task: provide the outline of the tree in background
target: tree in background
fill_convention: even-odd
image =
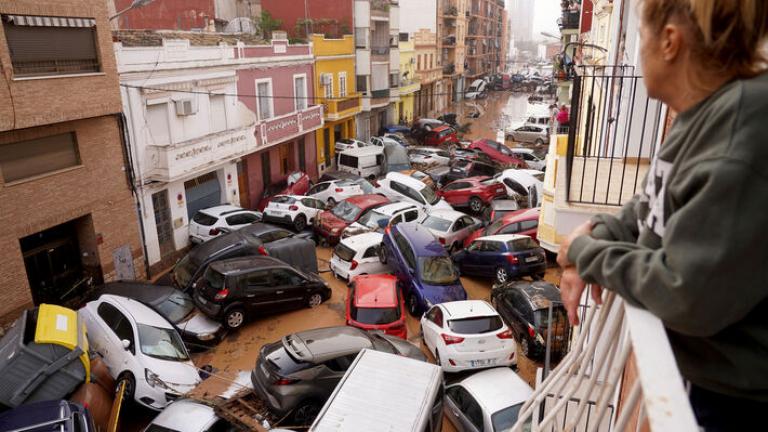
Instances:
[[[254,19],[257,25],[260,30],[262,36],[265,40],[270,41],[272,37],[272,32],[279,29],[282,24],[282,20],[273,18],[270,12],[263,9],[258,19]]]

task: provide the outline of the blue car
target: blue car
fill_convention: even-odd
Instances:
[[[453,256],[454,261],[459,268],[462,274],[486,277],[493,277],[500,283],[504,283],[510,280],[529,275],[537,279],[543,278],[546,268],[546,258],[544,250],[532,239],[528,236],[515,234],[504,234],[481,237],[476,239],[466,248]]]
[[[401,223],[390,227],[385,232],[379,255],[381,262],[389,265],[398,279],[406,299],[408,310],[413,316],[418,317],[434,304],[452,301],[467,300],[467,294],[459,279],[459,275],[445,249],[427,228],[414,223]]]
[[[81,405],[63,400],[50,400],[48,401],[40,401],[26,404],[0,414],[0,431],[21,430],[26,430],[38,432],[96,432],[95,427],[89,411]]]
[[[380,131],[379,135],[388,134],[399,133],[405,136],[409,135],[411,131],[410,127],[402,125],[393,124],[387,125],[382,127]]]

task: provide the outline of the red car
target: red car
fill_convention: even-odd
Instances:
[[[386,334],[407,339],[407,334],[405,306],[397,285],[397,277],[393,275],[385,275],[362,275],[354,278],[350,288],[346,306],[346,324],[366,330],[382,330]]]
[[[268,185],[265,189],[257,206],[257,210],[263,211],[273,197],[280,195],[305,195],[311,186],[311,181],[308,175],[300,171],[296,171],[288,175],[284,180]]]
[[[330,245],[337,244],[344,229],[356,221],[369,210],[390,203],[389,199],[380,195],[374,194],[356,195],[355,196],[342,200],[331,210],[324,211],[318,214],[314,222],[314,230],[317,235],[327,240]]]
[[[459,141],[455,130],[449,126],[443,125],[426,132],[423,137],[423,145],[436,147],[443,146],[447,146],[451,144],[458,144]]]
[[[506,196],[506,190],[504,185],[489,177],[481,176],[476,176],[454,181],[449,183],[436,193],[437,195],[444,198],[448,203],[455,207],[464,207],[468,206],[473,212],[478,213],[494,199]]]
[[[519,234],[529,236],[537,241],[537,234],[539,219],[540,208],[524,209],[512,212],[493,222],[489,225],[474,232],[467,236],[464,241],[464,247],[468,247],[474,239],[483,236],[502,234]]]
[[[496,162],[504,166],[515,168],[529,168],[524,160],[513,153],[510,148],[504,144],[488,139],[482,139],[472,143],[469,147],[471,149],[476,149],[483,152]]]

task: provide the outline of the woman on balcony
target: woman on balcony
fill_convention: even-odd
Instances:
[[[663,321],[681,373],[691,383],[690,402],[699,423],[708,431],[761,429],[768,402],[768,210],[768,77],[764,48],[768,31],[768,2],[757,0],[645,0],[641,3],[640,52],[645,84],[651,97],[657,98],[679,114],[652,163],[642,191],[616,215],[599,215],[575,230],[561,246],[557,261],[565,269],[561,281],[562,297],[573,325],[578,323],[577,307],[586,283],[592,284],[592,295],[599,303],[602,287],[617,292],[626,302],[649,310]]]

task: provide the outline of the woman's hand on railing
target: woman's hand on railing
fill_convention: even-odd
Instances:
[[[568,257],[568,253],[571,243],[578,237],[582,235],[591,235],[593,224],[588,220],[573,230],[560,244],[557,257],[558,264],[564,269],[575,264],[571,262]]]

